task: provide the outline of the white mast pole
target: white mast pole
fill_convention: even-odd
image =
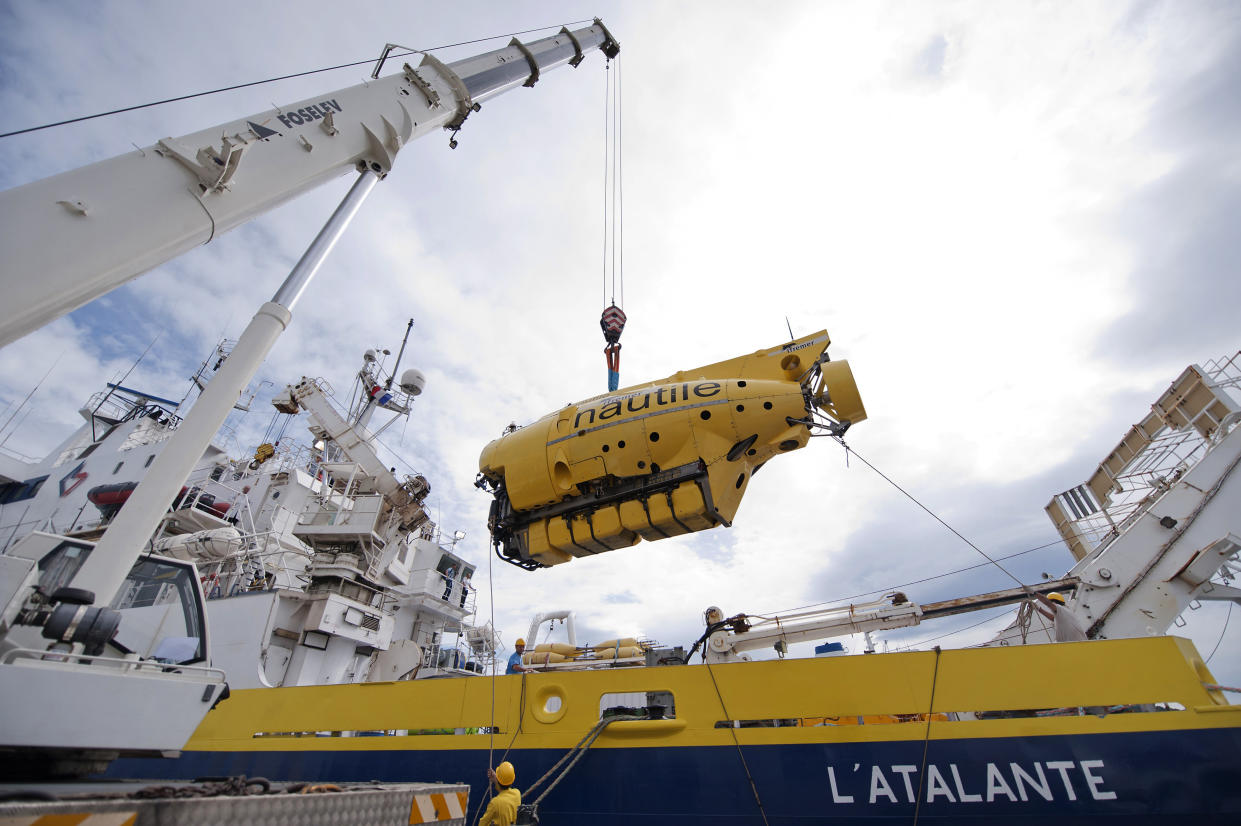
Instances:
[[[99,604],[109,603],[189,476],[272,347],[291,320],[291,310],[380,177],[364,166],[357,180],[270,301],[259,309],[218,371],[90,554],[74,579],[73,586],[93,591]]]

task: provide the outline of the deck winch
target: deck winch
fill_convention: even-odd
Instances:
[[[636,544],[640,539],[655,540],[731,524],[753,473],[774,455],[804,447],[816,426],[838,434],[867,416],[847,362],[828,360],[829,335],[824,330],[789,343],[600,396],[564,408],[488,444],[480,458],[479,486],[495,494],[488,522],[500,557],[529,570]]]

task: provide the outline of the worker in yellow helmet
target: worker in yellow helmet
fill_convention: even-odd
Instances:
[[[522,664],[522,657],[525,647],[525,642],[523,638],[518,638],[515,643],[515,653],[510,656],[505,674],[514,674],[523,672],[527,670]]]
[[[1084,641],[1088,639],[1087,635],[1081,624],[1073,613],[1066,606],[1066,598],[1058,592],[1052,592],[1045,597],[1039,594],[1034,594],[1034,598],[1046,608],[1035,605],[1037,611],[1052,622],[1053,628],[1052,634],[1055,642],[1067,642]]]
[[[490,802],[480,821],[479,826],[511,826],[516,820],[518,809],[521,804],[521,792],[512,786],[515,779],[515,769],[509,761],[503,761],[494,770],[488,769],[489,780],[497,787],[497,792]]]

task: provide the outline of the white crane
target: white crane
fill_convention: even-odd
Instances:
[[[596,48],[613,58],[620,48],[598,19],[591,26],[524,44],[515,39],[506,47],[447,65],[425,53],[420,64],[381,78],[379,72],[395,45],[386,45],[369,82],[249,116],[0,193],[0,248],[5,249],[6,295],[0,310],[0,347],[169,259],[331,179],[355,171],[355,184],[270,301],[264,304],[97,545],[36,532],[0,560],[0,692],[10,706],[0,722],[0,746],[41,755],[71,753],[74,760],[105,761],[119,753],[158,754],[178,750],[225,689],[220,670],[186,665],[171,670],[117,645],[121,612],[108,607],[146,547],[158,523],[290,318],[307,284],[376,183],[390,173],[398,153],[410,141],[442,128],[454,131],[488,99],[518,86],[533,86],[543,72],[567,63],[575,66]],[[175,662],[203,662],[209,657],[199,580],[192,564],[146,555],[142,566],[164,566],[147,577],[160,589],[179,581],[179,600],[188,634]],[[406,523],[424,519],[417,484],[398,482],[384,467],[374,469],[384,495]],[[72,574],[71,586],[39,591],[41,563],[58,554]],[[338,426],[336,435],[368,468],[379,461]],[[308,391],[300,401],[318,408],[316,393]],[[54,656],[48,656],[41,637],[53,639]]]

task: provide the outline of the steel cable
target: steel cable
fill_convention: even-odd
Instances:
[[[750,771],[734,727],[731,725],[732,721],[725,704],[713,671],[712,664],[706,661],[704,651],[704,660],[723,713],[725,722],[730,723],[729,730],[741,761],[745,774],[750,786],[764,824],[767,826],[768,822],[764,807],[755,782]]]
[[[373,63],[375,58],[311,70],[194,93],[159,100],[21,129],[0,134],[0,139],[70,124],[157,106],[275,82]],[[417,53],[430,52],[557,28],[553,25],[520,31],[507,34],[492,36],[432,47],[422,50],[395,52],[390,57],[399,57]],[[561,25],[570,26],[593,21],[587,20],[581,20]]]
[[[1232,609],[1235,603],[1229,601],[1228,609],[1225,622],[1218,639],[1211,652],[1206,659],[1204,663],[1208,664],[1218,649],[1223,639],[1228,627]]]
[[[844,597],[812,603],[778,611],[767,611],[768,614],[783,613],[789,613],[815,607],[847,602],[864,597],[895,591],[914,585],[933,581],[988,566],[991,562],[984,562],[916,580],[858,593]],[[1052,547],[1061,544],[1062,540],[1058,539],[1045,544],[996,558],[1001,561],[1007,560]],[[1102,529],[1092,532],[1087,532],[1082,535],[1107,532]]]
[[[937,684],[938,672],[940,661],[941,649],[938,645],[934,649],[935,656],[932,687],[928,706],[927,721],[924,737],[924,748],[921,768],[919,774],[919,783],[913,820],[914,826],[918,823],[925,779],[930,737],[930,731],[934,710],[934,701]]]
[[[894,487],[951,532],[1012,579],[1024,590],[1028,593],[1030,592],[1029,586],[1023,582],[940,517],[933,511],[845,443],[839,436],[833,436],[845,450],[847,455],[851,453],[864,463],[869,468]]]

